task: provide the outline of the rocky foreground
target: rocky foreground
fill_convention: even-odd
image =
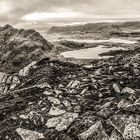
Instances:
[[[40,61],[35,61],[21,70],[16,75],[4,74],[1,80],[0,111],[0,139],[6,140],[140,140],[140,58],[139,49],[138,49],[132,53],[130,52],[123,55],[119,55],[114,58],[111,58],[107,60],[101,60],[93,63],[93,68],[85,68],[75,64],[48,58],[41,59]]]

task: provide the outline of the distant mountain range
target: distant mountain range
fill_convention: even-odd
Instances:
[[[54,33],[64,33],[68,34],[72,33],[70,34],[79,33],[98,33],[98,34],[100,33],[104,35],[109,34],[110,34],[118,32],[128,32],[135,31],[139,30],[140,32],[140,22],[118,22],[114,23],[90,23],[82,25],[78,25],[64,26],[53,26],[48,32],[49,34]]]

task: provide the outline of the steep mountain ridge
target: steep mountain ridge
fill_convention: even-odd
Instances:
[[[5,26],[0,28],[0,66],[0,71],[11,72],[16,72],[20,69],[27,65],[33,61],[41,59],[43,57],[44,57],[50,52],[53,47],[49,42],[45,40],[43,36],[39,35],[41,34],[32,29],[27,30],[21,29],[19,30],[9,25],[5,25]]]

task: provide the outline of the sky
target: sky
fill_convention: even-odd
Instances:
[[[92,22],[106,22],[127,21],[133,21],[135,20],[140,21],[140,0],[0,0],[0,25],[10,24],[15,26],[18,27],[27,27],[39,26],[37,27],[44,26],[54,26],[68,24],[76,24]]]

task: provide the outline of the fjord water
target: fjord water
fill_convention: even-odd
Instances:
[[[71,58],[72,57],[78,59],[97,59],[104,58],[108,58],[111,56],[100,56],[100,54],[108,52],[112,50],[127,50],[121,47],[112,47],[110,48],[106,46],[100,45],[99,46],[92,48],[83,49],[70,51],[65,52],[61,53],[61,55],[67,58]],[[52,35],[47,36],[48,40],[51,42],[63,41],[63,40],[67,41],[71,41],[79,43],[108,43],[122,44],[131,45],[138,43],[137,41],[128,40],[119,38],[112,38],[104,40],[87,39],[75,39],[69,36],[63,36],[59,34],[54,35],[56,36]]]
[[[107,58],[111,56],[100,56],[100,54],[113,50],[126,50],[126,49],[119,47],[113,47],[109,48],[102,45],[99,45],[98,47],[83,49],[71,51],[69,51],[61,53],[61,55],[67,58],[71,58],[82,59],[94,59]]]
[[[67,39],[65,40],[72,41],[80,43],[118,43],[129,44],[133,44],[138,43],[136,41],[132,41],[123,39],[115,38],[111,38],[107,40],[100,40],[86,39]]]

